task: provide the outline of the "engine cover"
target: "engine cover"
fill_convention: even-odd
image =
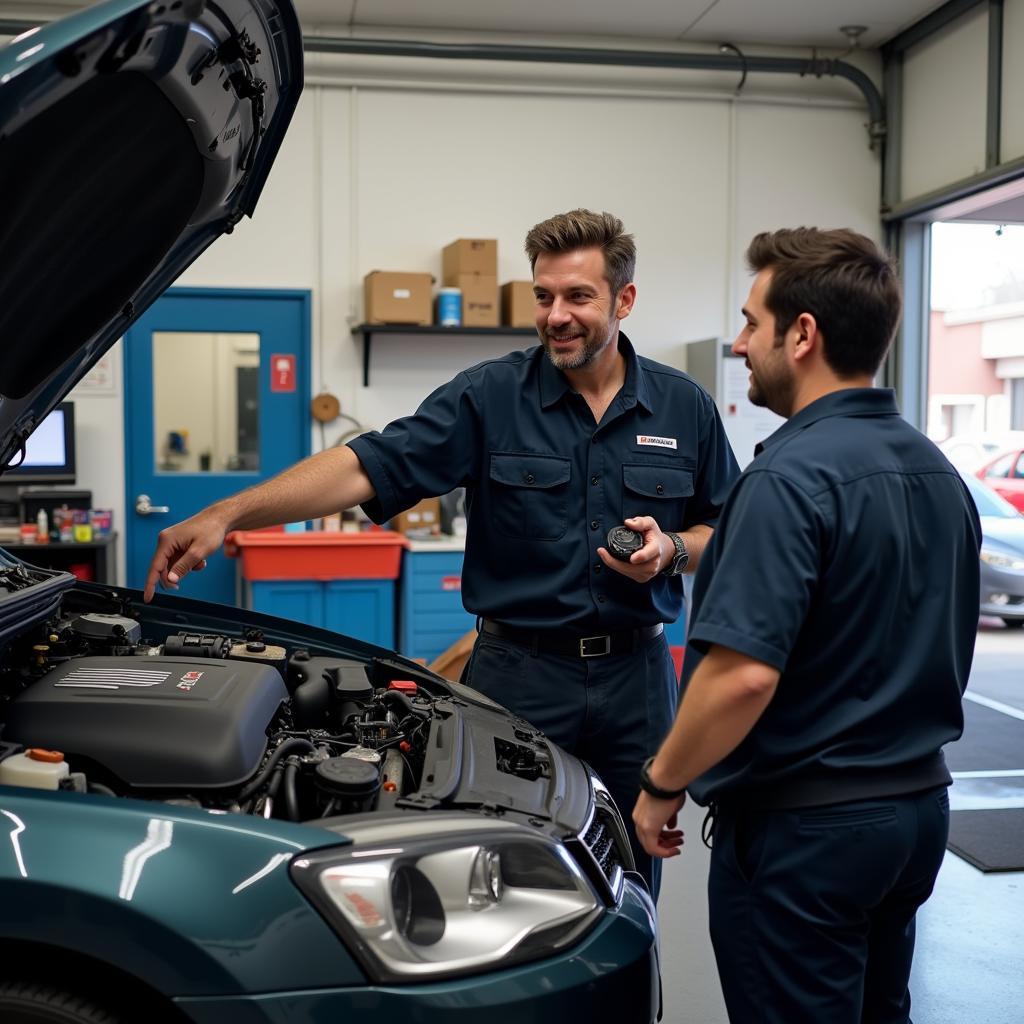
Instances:
[[[131,786],[182,789],[231,787],[254,775],[267,746],[267,726],[288,694],[281,676],[273,668],[253,662],[153,656],[149,657],[81,657],[65,663],[32,684],[9,705],[4,739],[30,746],[61,750],[74,766],[75,756],[91,759]]]

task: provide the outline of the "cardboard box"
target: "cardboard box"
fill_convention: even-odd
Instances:
[[[497,277],[474,274],[460,274],[451,283],[462,290],[462,327],[498,327],[500,323],[500,313]]]
[[[504,284],[501,289],[502,322],[504,326],[515,327],[534,327],[536,303],[532,281],[512,281]]]
[[[442,249],[443,284],[447,285],[457,284],[454,278],[466,274],[475,274],[497,278],[497,239],[459,239]]]
[[[365,322],[372,324],[393,324],[430,325],[432,321],[432,294],[433,276],[427,273],[394,272],[375,270],[364,277]]]
[[[427,536],[440,533],[440,497],[435,497],[422,500],[411,508],[395,516],[391,521],[391,528],[408,536]]]

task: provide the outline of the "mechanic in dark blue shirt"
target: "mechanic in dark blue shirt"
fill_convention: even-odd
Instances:
[[[962,732],[961,696],[967,684],[978,620],[980,525],[975,507],[959,475],[928,440],[900,418],[892,392],[870,386],[898,324],[900,301],[896,271],[870,240],[851,232],[801,229],[758,235],[746,254],[756,277],[744,310],[746,325],[732,347],[750,368],[750,399],[788,419],[761,447],[731,493],[695,583],[682,702],[672,731],[644,771],[634,820],[645,848],[662,857],[679,853],[674,821],[685,791],[715,811],[709,892],[711,933],[731,1024],[895,1024],[909,1021],[909,981],[916,910],[931,893],[948,834],[948,774],[941,749]]]
[[[568,751],[589,760],[625,814],[637,799],[639,769],[671,724],[679,685],[662,627],[682,611],[681,573],[696,567],[738,469],[711,397],[682,372],[638,356],[618,325],[634,307],[635,245],[617,217],[577,209],[536,225],[526,238],[533,273],[540,346],[474,366],[434,392],[413,415],[314,456],[265,484],[241,493],[162,533],[147,582],[147,597],[159,579],[171,586],[222,542],[227,531],[320,516],[360,503],[375,522],[383,522],[422,499],[466,486],[468,523],[462,594],[465,607],[480,618],[480,632],[463,681],[520,715]],[[608,531],[624,522],[642,535],[643,545],[626,562],[613,558],[605,547]],[[629,831],[638,866],[657,897],[660,868]]]

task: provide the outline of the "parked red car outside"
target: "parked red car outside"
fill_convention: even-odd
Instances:
[[[976,476],[1020,511],[1024,513],[1024,448],[1015,448],[998,456],[975,471]]]

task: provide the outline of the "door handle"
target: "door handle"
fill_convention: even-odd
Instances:
[[[168,513],[170,510],[169,506],[156,506],[151,504],[150,496],[144,494],[140,494],[136,497],[135,504],[135,510],[137,514],[145,516],[158,513]]]

